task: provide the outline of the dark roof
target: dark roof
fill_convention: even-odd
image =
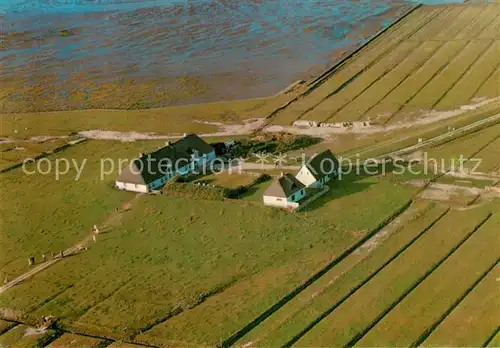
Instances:
[[[205,142],[205,141],[195,134],[189,134],[176,142],[171,144],[175,149],[181,152],[189,152],[189,150],[196,150],[202,154],[208,154],[214,151],[214,148],[209,144]]]
[[[208,144],[201,138],[194,134],[190,134],[181,139],[155,151],[149,154],[144,155],[137,159],[135,159],[131,165],[123,169],[116,181],[138,184],[148,184],[164,176],[168,165],[175,167],[176,163],[181,167],[191,162],[191,155],[195,150],[201,155],[210,153],[214,151],[213,147]]]
[[[291,174],[285,174],[274,181],[264,193],[265,196],[281,197],[286,198],[290,196],[300,190],[306,187],[303,184]]]
[[[306,166],[311,172],[316,179],[319,179],[328,174],[331,175],[338,169],[340,165],[338,160],[333,154],[330,150],[325,150],[308,160]]]

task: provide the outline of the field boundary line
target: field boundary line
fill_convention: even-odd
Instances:
[[[426,83],[420,88],[408,99],[403,103],[400,106],[383,124],[385,125],[398,113],[414,99],[419,92],[423,90],[439,73],[456,59],[470,43],[476,40],[476,37],[471,39],[464,39],[463,41],[468,42],[451,60],[439,69],[436,73],[432,75]],[[495,19],[491,23],[480,31],[477,35],[478,38],[489,26]],[[455,41],[456,36],[462,31],[460,30],[453,38],[452,40],[447,40],[447,42]],[[486,79],[484,83],[488,80]]]
[[[331,120],[337,114],[347,106],[353,102],[359,97],[366,91],[383,78],[389,73],[396,68],[402,64],[408,56],[415,52],[422,46],[424,42],[419,42],[413,49],[409,50],[408,54],[403,57],[391,68],[385,68],[384,72],[382,73],[374,80],[366,86],[358,93],[351,99],[345,103],[338,109],[329,115],[325,121]],[[335,90],[335,93],[324,99],[321,103],[317,104],[314,108],[308,111],[301,116],[301,118],[307,114],[308,112],[313,110],[324,102],[331,97],[333,97],[337,94],[341,92],[345,87],[343,88],[339,88]],[[381,60],[389,55],[385,54],[382,58],[374,62],[375,63],[357,75],[359,75],[365,72],[374,67],[374,66],[379,63],[383,61]]]
[[[471,156],[472,157],[474,157],[475,156],[488,147],[498,139],[500,138],[500,134],[493,139],[474,152]],[[480,131],[479,129],[478,131]]]
[[[460,56],[467,46],[468,47],[472,41],[463,40],[467,42],[453,57],[453,58],[445,62],[438,67],[440,68],[435,71],[423,85],[419,88],[406,100],[405,100],[393,114],[382,123],[385,125],[391,120],[406,106],[408,106],[411,101],[423,90],[439,75],[452,63]]]
[[[321,286],[321,288],[314,292],[314,297],[307,298],[307,301],[302,301],[299,308],[293,310],[291,314],[287,315],[285,319],[280,320],[278,325],[274,325],[274,329],[279,329],[288,319],[296,317],[304,308],[314,302],[315,299],[331,289],[331,286],[336,280],[341,278],[347,274],[377,251],[381,244],[366,247],[365,245],[370,243],[372,239],[376,239],[380,234],[376,234],[369,240],[354,251],[348,257],[352,255],[361,254],[361,257],[351,264],[344,270],[336,275],[325,285]],[[418,220],[422,218],[436,207],[436,205],[428,204],[424,209],[414,208],[412,210],[412,206],[400,215],[383,229],[379,232],[381,235],[382,243],[387,241],[396,234],[400,232],[404,227],[404,222],[409,221]],[[258,346],[261,341],[269,336],[270,332],[266,332],[259,335],[257,339],[252,340],[252,346]],[[378,239],[374,242],[378,243]],[[385,228],[388,230],[384,232]]]
[[[447,42],[451,41],[454,39],[448,40],[433,40],[432,38],[428,40],[422,40],[423,43],[426,42],[436,41],[442,43],[427,59],[414,69],[393,89],[380,100],[379,103],[384,99],[394,90],[398,87],[411,76],[424,66],[430,59],[435,56],[437,52],[443,48]],[[384,125],[388,123],[398,111],[412,99],[415,94],[414,93],[411,97],[404,102],[402,104],[390,117],[383,122]],[[438,28],[437,32],[433,34],[433,37],[441,32],[445,29],[445,23],[443,22]],[[466,7],[464,7],[457,16],[461,14],[465,11]],[[369,108],[365,113],[374,108],[377,104]],[[461,31],[460,31],[452,38],[455,38]],[[446,17],[449,17],[453,14],[450,14]],[[410,40],[413,38],[409,37],[408,39]],[[365,115],[363,115],[359,118],[361,118]],[[416,34],[415,32],[412,36]],[[432,75],[431,79],[434,77]]]
[[[187,310],[181,307],[175,307],[169,312],[165,315],[158,319],[151,322],[151,323],[140,329],[139,329],[137,334],[133,335],[133,339],[142,334],[147,334],[147,332],[155,327],[184,312],[195,308],[199,306],[212,297],[220,294],[224,292],[240,281],[244,279],[244,277],[236,277],[220,287],[216,287],[213,289],[205,293],[205,296],[202,296],[199,301],[192,306],[187,309]]]
[[[472,97],[471,99],[475,97],[477,94],[486,83],[494,74],[498,72],[500,76],[500,63],[497,63],[497,66],[492,70],[491,74],[486,77],[477,88],[472,95]]]
[[[440,14],[445,11],[450,11],[441,19],[442,21],[436,29],[436,31],[432,33],[430,38],[428,39],[430,40],[425,39],[420,41],[446,41],[444,40],[434,39],[434,37],[440,33],[445,29],[446,29],[450,28],[446,26],[447,22],[445,21],[448,19],[454,20],[463,13],[468,8],[464,6],[463,7],[455,7],[455,9],[459,8],[459,12],[456,14],[452,13],[452,9],[453,11],[454,9],[452,6],[447,6],[438,14]],[[417,40],[412,36],[416,35],[416,32],[409,37],[408,36],[408,40],[414,40],[419,41],[421,40]]]
[[[413,145],[394,151],[378,156],[376,158],[384,158],[392,156],[399,156],[413,152],[423,147],[432,146],[430,147],[446,144],[446,143],[460,138],[467,135],[472,134],[477,131],[488,128],[494,126],[500,122],[500,113],[495,115],[475,122],[460,128],[456,130],[451,132],[445,133],[436,137],[429,139],[418,144]],[[480,127],[477,130],[476,127]]]
[[[496,16],[494,16],[492,20],[488,22],[488,24],[482,29],[480,29],[476,36],[471,38],[471,39],[476,40],[482,40],[479,36],[483,31],[491,25],[493,24],[496,19]],[[484,11],[489,10],[490,10],[490,4],[486,4]],[[457,35],[455,35],[453,39],[456,39],[458,35],[462,32],[462,30],[465,31],[465,26]],[[481,20],[479,20],[475,23],[481,23]],[[469,0],[465,0],[467,1]]]
[[[157,346],[142,344],[144,343],[137,343],[133,341],[122,339],[117,339],[108,337],[89,334],[82,332],[78,332],[78,330],[71,330],[63,327],[57,324],[56,322],[56,326],[53,330],[57,332],[61,332],[63,334],[67,333],[70,334],[74,334],[78,336],[88,337],[105,341],[120,342],[128,343],[144,347],[154,348],[158,348]],[[29,326],[36,327],[36,324],[31,322],[25,321],[20,320],[2,316],[0,316],[0,319],[7,321],[15,325],[10,328],[20,325],[24,325]]]
[[[244,327],[226,339],[219,345],[217,347],[222,348],[226,348],[231,346],[262,322],[295,297],[305,289],[325,274],[344,259],[351,253],[363,244],[390,223],[403,213],[410,207],[414,200],[423,189],[420,189],[414,196],[390,216],[382,221],[379,225],[353,245],[348,248],[345,251],[303,283],[298,286],[289,293],[283,297]]]
[[[489,345],[496,336],[496,335],[500,333],[500,324],[495,331],[494,329],[494,331],[484,344],[483,343],[482,347],[488,347]]]
[[[463,77],[469,73],[471,68],[473,67],[475,63],[482,58],[491,47],[490,45],[487,45],[481,52],[466,69],[451,85],[441,96],[431,107],[431,109],[434,109],[439,102],[445,98],[457,83],[461,81]],[[491,42],[493,41],[492,39]]]
[[[459,305],[474,288],[498,265],[500,261],[500,257],[495,260],[492,265],[488,267],[486,271],[473,283],[471,287],[466,290],[441,316],[436,322],[423,333],[416,341],[411,344],[411,347],[421,346],[422,344],[448,316],[452,313],[455,308],[459,306]]]
[[[420,132],[416,135],[399,137],[395,141],[394,139],[378,142],[375,144],[362,146],[351,149],[345,152],[349,154],[352,153],[363,154],[371,152],[376,149],[383,148],[392,144],[397,144],[404,141],[409,139],[414,138],[416,143],[417,137],[428,135],[426,134],[434,130],[425,130]],[[497,108],[500,114],[500,105],[492,107],[495,103],[491,103],[491,104],[481,108],[472,112],[482,115],[490,111],[496,112]],[[456,116],[457,120],[452,118],[447,120],[447,122],[452,122],[452,126],[457,124],[455,123],[467,121],[471,114],[467,113],[463,113]],[[461,129],[476,122],[488,119],[492,116],[484,117],[475,122],[464,125],[457,129]],[[389,153],[388,151],[385,155],[411,147],[416,145],[409,145],[411,146],[402,147]],[[431,138],[427,139],[426,141],[436,138],[443,135],[443,134],[437,136],[435,135]],[[383,154],[378,156],[385,156]]]
[[[33,163],[41,159],[58,153],[66,149],[87,141],[89,139],[85,138],[79,138],[79,139],[72,141],[70,141],[65,144],[48,151],[45,151],[41,153],[33,158],[34,162]],[[0,169],[0,174],[2,174],[13,170],[23,166],[26,163],[23,161],[24,162],[19,162],[1,170]]]
[[[457,39],[457,36],[461,34],[463,32],[469,33],[471,29],[468,27],[472,26],[473,27],[478,24],[481,24],[482,20],[482,16],[485,11],[486,13],[489,9],[487,4],[481,6],[482,8],[478,14],[466,25],[462,27],[452,39],[453,40]],[[487,27],[494,21],[490,21],[486,26]]]
[[[115,289],[107,296],[101,300],[92,305],[87,308],[84,308],[81,314],[76,317],[75,316],[74,322],[78,322],[79,318],[80,318],[93,308],[112,297],[117,292],[122,288],[132,281],[135,277],[130,277],[129,279]],[[58,295],[58,296],[63,294],[64,292]],[[54,297],[51,301],[55,299]],[[84,280],[85,278],[81,279]],[[73,287],[73,286],[74,285],[70,286]]]
[[[430,55],[427,59],[418,64],[408,73],[391,89],[379,99],[376,103],[371,106],[359,117],[355,120],[359,120],[363,118],[364,118],[365,115],[375,107],[381,103],[388,96],[395,90],[403,84],[411,76],[425,64],[437,51],[441,50],[444,45],[444,41],[440,41],[441,45],[433,52]],[[429,41],[422,41],[422,45],[427,42]]]
[[[328,70],[328,77],[326,74],[322,80],[318,80],[314,86],[309,88],[305,91],[290,100],[266,116],[266,120],[269,120],[292,104],[305,97],[311,93],[322,84],[327,79],[334,75],[336,71],[353,58],[358,53],[363,49],[365,49],[385,32],[399,23],[417,9],[423,6],[421,3],[417,4],[386,28],[384,32],[378,33],[378,36],[373,36],[366,41],[366,42],[344,57]],[[444,9],[440,9],[437,13],[430,16],[430,19],[425,19],[428,21],[423,26],[429,24],[427,23],[440,13],[444,11]],[[255,130],[255,132],[259,131],[268,125],[270,123],[266,122],[262,126]],[[317,105],[307,110],[300,115],[299,119],[307,112],[313,109]],[[419,30],[422,26],[420,26],[415,30]],[[385,51],[381,55],[391,49],[390,48]],[[395,44],[389,47],[393,47],[397,44]],[[330,95],[323,99],[327,99]],[[410,35],[414,33],[413,30]],[[358,73],[354,75],[360,75]]]
[[[19,325],[19,323],[10,321],[8,322],[12,323],[8,325],[0,330],[0,335],[2,335],[13,328]]]
[[[474,227],[470,233],[469,233],[456,245],[439,261],[414,282],[412,286],[411,286],[380,314],[370,325],[360,332],[345,345],[351,347],[353,346],[374,327],[404,299],[409,294],[421,284],[448,259],[468,240],[494,215],[490,212],[479,224]]]
[[[344,82],[342,85],[335,89],[324,98],[318,103],[311,107],[307,109],[300,115],[298,119],[302,119],[306,114],[312,111],[322,103],[328,99],[342,91],[344,89],[361,75],[378,63],[385,57],[390,53],[393,52],[393,48],[398,46],[412,35],[413,35],[428,24],[435,18],[445,10],[441,9],[440,11],[435,14],[431,15],[429,19],[425,18],[425,23],[420,24],[420,25],[409,33],[402,35],[402,38],[396,43],[390,46],[385,50],[379,54],[368,64],[362,69],[351,77],[348,81]],[[367,87],[365,88],[351,100],[342,106],[336,113],[360,95],[374,83],[381,79],[385,74],[385,73],[380,76]],[[424,43],[417,41],[418,45],[412,52],[418,47]],[[398,66],[406,57],[405,57],[394,66]],[[335,114],[330,114],[327,120],[331,118]],[[314,90],[312,90],[309,92],[303,96],[306,96]],[[334,75],[334,71],[333,73],[330,77]]]
[[[363,44],[349,53],[343,58],[318,76],[308,83],[308,86],[311,86],[310,91],[314,90],[322,84],[326,79],[330,78],[341,65],[346,62],[356,54],[378,38],[387,31],[395,26],[412,13],[417,9],[423,6],[422,3],[418,3],[409,9],[393,22],[385,28],[380,29],[378,32],[373,35]],[[442,12],[442,9],[438,14]]]
[[[480,132],[496,125],[500,123],[500,119],[498,123],[494,123],[490,125],[486,125],[485,127],[481,127],[477,129],[473,129],[472,131],[458,136],[447,140],[441,143],[437,143],[433,144],[430,145],[431,148],[436,148],[434,147],[445,145],[452,142],[456,140],[458,140],[466,136],[473,135],[476,133]],[[500,135],[499,135],[481,147],[470,155],[472,157],[476,155],[490,145],[500,137]]]
[[[24,314],[31,315],[29,314],[35,311],[47,303],[48,303],[57,297],[65,292],[69,289],[73,288],[73,284],[69,284],[71,285],[67,285],[64,289],[61,290],[49,297],[44,299],[35,306],[34,305],[33,309],[28,312],[24,312],[26,313]],[[43,282],[45,282],[49,284],[53,284],[51,283],[50,283],[45,280],[40,280]]]
[[[312,329],[320,322],[339,307],[341,305],[349,298],[378,274],[393,261],[423,236],[441,220],[452,208],[449,207],[435,219],[426,227],[399,250],[388,260],[385,262],[366,278],[339,300],[331,307],[319,316],[298,334],[282,346],[284,347],[290,347]]]
[[[464,31],[468,31],[469,30],[468,27],[473,23],[475,23],[475,20],[481,16],[483,12],[487,10],[487,6],[478,6],[480,9],[479,13],[475,15],[472,19],[470,19],[468,23],[462,26],[458,31],[450,40],[455,40],[460,33]],[[472,8],[468,6],[464,6],[464,11],[463,11],[458,15],[460,15],[465,12],[465,9],[470,8]],[[459,16],[457,15],[454,19],[455,19]]]

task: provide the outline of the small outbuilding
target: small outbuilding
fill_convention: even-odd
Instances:
[[[298,202],[306,196],[305,186],[291,174],[282,174],[279,178],[274,181],[264,193],[263,197],[263,201],[265,205],[287,208],[294,208],[298,207]]]
[[[326,150],[309,159],[299,170],[295,177],[307,187],[318,188],[322,187],[334,177],[337,175],[340,165],[338,160],[330,150]]]

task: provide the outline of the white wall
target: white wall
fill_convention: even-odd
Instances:
[[[167,175],[163,177],[156,180],[148,186],[146,185],[137,185],[123,182],[115,181],[116,187],[120,189],[129,191],[145,193],[158,188],[165,184],[169,180],[174,176],[173,172],[171,175]],[[200,165],[204,163],[212,162],[216,157],[215,150],[204,157],[200,157],[197,161]],[[190,162],[183,167],[178,169],[177,172],[179,174],[185,174],[192,171],[195,165],[195,162]]]
[[[297,179],[301,182],[307,187],[318,187],[319,185],[315,178],[306,166],[305,165],[300,168],[300,169],[296,176]]]
[[[280,207],[286,208],[288,202],[286,198],[282,198],[270,196],[263,196],[263,201],[265,205]]]
[[[117,188],[124,190],[135,192],[147,193],[149,191],[147,186],[145,185],[133,184],[116,181],[115,184]]]
[[[263,196],[263,200],[264,204],[265,205],[283,208],[291,208],[289,207],[297,208],[299,203],[295,203],[304,197],[305,195],[305,189],[303,189],[303,192],[299,191],[295,194],[294,200],[291,199],[291,196],[285,199],[285,198],[270,196]]]

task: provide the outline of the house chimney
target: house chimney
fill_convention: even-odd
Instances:
[[[284,172],[281,172],[280,174],[280,178],[283,178],[284,176]]]
[[[145,157],[143,156],[146,155],[142,152],[139,153],[139,158]]]
[[[171,145],[170,141],[166,141],[165,144],[166,146],[170,146]]]

